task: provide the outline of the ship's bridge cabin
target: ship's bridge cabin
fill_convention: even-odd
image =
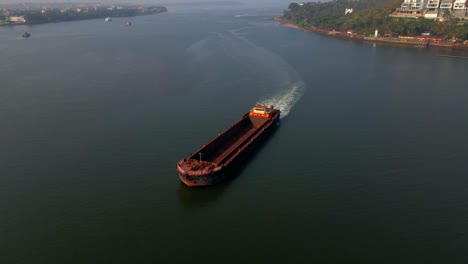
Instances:
[[[267,118],[271,117],[270,116],[271,111],[273,110],[273,106],[270,106],[269,109],[266,105],[262,104],[256,104],[250,111],[249,115],[252,116]]]

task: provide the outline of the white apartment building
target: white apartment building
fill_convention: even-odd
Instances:
[[[426,7],[428,9],[432,11],[434,11],[439,8],[440,3],[439,0],[428,0]]]
[[[450,10],[452,9],[453,1],[454,0],[442,0],[440,4],[440,9],[443,13],[446,10]]]
[[[405,10],[412,11],[420,10],[423,8],[426,1],[427,0],[404,0],[404,1],[401,6],[401,10]]]
[[[456,10],[465,10],[467,9],[466,4],[466,0],[455,0],[454,2],[453,9]]]
[[[429,19],[433,19],[437,18],[440,1],[438,0],[428,0],[427,4],[426,5],[426,12],[424,16],[424,17]]]
[[[464,20],[468,20],[468,0],[403,0],[402,6],[398,8],[389,16],[396,17],[408,17],[417,18],[422,16],[428,19],[436,19],[438,18],[442,20],[442,18],[448,11],[454,17]]]
[[[404,0],[404,1],[401,5],[401,7],[396,9],[396,12],[395,12],[389,16],[398,17],[410,17],[415,18],[419,17],[423,15],[423,12],[424,6],[427,0]]]
[[[8,22],[17,23],[25,23],[26,21],[24,17],[25,16],[9,16],[11,17],[6,17],[6,21]]]

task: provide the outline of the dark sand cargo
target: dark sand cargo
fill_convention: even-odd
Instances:
[[[190,187],[197,186],[205,186],[212,185],[225,179],[233,169],[238,166],[241,160],[254,148],[265,139],[267,135],[275,129],[279,124],[280,110],[260,104],[257,104],[237,122],[220,134],[215,138],[188,156],[179,161],[176,166],[181,181]]]

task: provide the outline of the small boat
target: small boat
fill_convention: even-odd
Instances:
[[[129,21],[126,21],[124,25],[126,26],[130,26],[133,24]]]
[[[110,17],[106,17],[105,20],[107,22],[111,22],[112,20],[112,18]]]
[[[29,38],[31,36],[30,33],[26,32],[25,31],[22,35],[23,38]]]

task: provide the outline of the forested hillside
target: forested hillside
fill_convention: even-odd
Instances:
[[[438,22],[433,20],[422,18],[395,18],[389,16],[395,9],[401,5],[402,0],[362,0],[358,1],[336,0],[329,2],[310,2],[303,5],[302,6],[296,3],[291,3],[288,10],[284,11],[283,19],[284,18],[300,26],[307,27],[313,26],[324,29],[344,31],[351,29],[358,33],[367,35],[373,34],[376,28],[382,34],[386,34],[394,36],[403,35],[419,35],[427,31],[440,36],[454,37],[465,40],[468,40],[468,23],[457,25],[457,20],[449,18],[446,22]],[[353,13],[345,15],[345,8],[353,8]]]

